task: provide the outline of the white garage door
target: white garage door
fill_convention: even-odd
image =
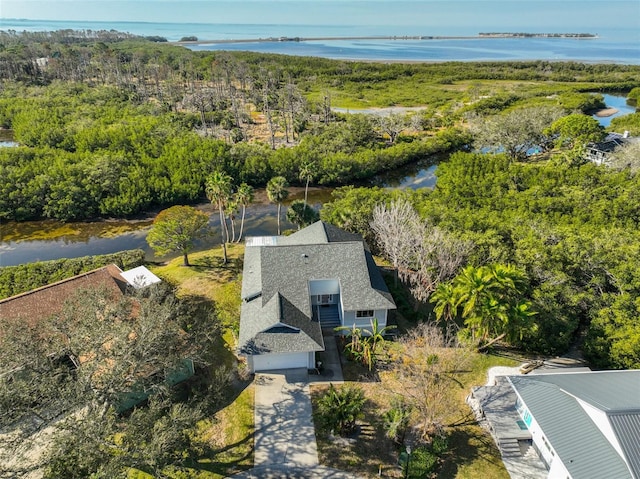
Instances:
[[[309,353],[305,352],[299,353],[269,354],[257,355],[253,356],[253,361],[254,371],[261,371],[277,369],[302,368],[307,368]]]

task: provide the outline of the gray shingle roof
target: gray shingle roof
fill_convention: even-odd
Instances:
[[[637,479],[640,460],[640,397],[637,392],[640,387],[640,371],[603,371],[597,372],[566,374],[544,374],[525,376],[512,376],[508,378],[544,432],[554,449],[574,479],[594,479],[606,477]],[[579,399],[606,413],[615,434],[625,454],[629,467],[577,400]]]
[[[306,245],[280,246],[263,248],[261,254],[262,294],[263,302],[267,301],[278,291],[311,318],[311,308],[308,281],[316,279],[338,279],[340,283],[342,304],[345,310],[378,309],[394,309],[394,305],[375,265],[367,260],[367,256],[362,242],[349,242]],[[379,289],[372,288],[371,276],[374,278]]]
[[[307,227],[292,234],[293,235],[279,237],[278,242],[279,245],[323,244],[337,242],[349,242],[354,241],[363,242],[363,238],[354,233],[349,232],[330,224],[319,221]]]
[[[320,325],[312,319],[309,285],[309,280],[336,279],[340,282],[342,304],[345,310],[382,309],[395,309],[395,304],[372,257],[361,238],[322,222],[317,222],[288,237],[279,237],[275,245],[253,246],[245,248],[240,334],[239,341],[242,352],[256,351],[289,352],[320,350],[324,349]],[[301,330],[299,336],[276,327],[281,323]]]
[[[260,256],[262,248],[258,247],[251,247],[247,246],[245,249],[244,259],[243,274],[241,297],[244,300],[251,296],[261,292],[262,286],[260,263]]]

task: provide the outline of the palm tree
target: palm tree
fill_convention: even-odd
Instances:
[[[510,290],[512,290],[516,293],[521,293],[526,282],[526,277],[524,273],[513,265],[494,264],[494,265],[489,266],[490,271],[496,282],[500,284],[500,286],[505,287]]]
[[[439,320],[443,318],[447,321],[453,320],[457,315],[457,295],[452,283],[439,283],[435,290],[430,296],[429,301],[434,304],[433,310],[436,316],[436,319]]]
[[[305,192],[304,199],[305,211],[307,206],[308,190],[309,184],[314,178],[314,173],[316,168],[316,164],[312,161],[305,161],[300,165],[299,175],[299,179],[306,182],[305,185]]]
[[[495,288],[496,284],[492,275],[487,267],[480,267],[466,266],[454,280],[454,287],[456,299],[456,307],[463,305],[462,317],[466,318],[477,313],[481,306],[484,298],[491,293],[491,290]]]
[[[386,334],[397,326],[389,325],[380,329],[377,318],[372,318],[370,330],[364,329],[356,328],[355,324],[351,328],[347,326],[341,326],[334,329],[337,331],[349,331],[351,340],[344,348],[351,354],[352,358],[363,363],[371,371],[377,360],[376,350],[380,344],[384,343]]]
[[[230,221],[231,227],[231,233],[230,242],[235,242],[235,224],[236,216],[238,209],[238,203],[235,195],[232,195],[227,203],[226,208],[226,213]],[[229,236],[227,236],[227,241],[229,241]]]
[[[237,242],[240,242],[242,238],[245,217],[246,207],[252,203],[254,199],[254,189],[249,185],[243,182],[238,188],[235,197],[236,201],[238,205],[242,206],[242,212],[240,230]]]
[[[520,296],[526,290],[527,280],[525,273],[513,266],[497,264],[479,267],[467,266],[452,282],[450,291],[446,290],[447,286],[442,286],[435,300],[437,307],[433,309],[439,317],[445,314],[445,308],[453,308],[455,314],[462,305],[461,316],[466,327],[471,331],[473,339],[484,342],[493,337],[483,348],[506,336],[511,341],[523,333],[529,326],[529,318],[535,314],[530,308],[530,302],[520,300]]]
[[[232,184],[232,178],[228,175],[217,170],[206,179],[205,188],[207,197],[212,203],[216,205],[219,211],[221,232],[221,239],[223,250],[223,263],[226,264],[228,260],[227,255],[226,244],[228,240],[228,230],[226,227],[225,208],[231,196]]]
[[[266,189],[269,200],[273,203],[277,203],[278,207],[277,212],[277,234],[280,235],[281,233],[280,221],[281,217],[281,203],[289,196],[289,192],[286,188],[289,186],[287,180],[280,175],[269,180]]]
[[[304,204],[301,200],[294,200],[290,205],[285,215],[288,221],[298,226],[298,230],[311,224],[319,220],[319,213],[309,206]]]
[[[318,414],[321,424],[326,431],[333,431],[341,435],[346,435],[352,432],[355,428],[357,420],[362,416],[362,412],[366,401],[363,390],[357,386],[343,385],[338,389],[331,383],[329,389],[318,401]]]

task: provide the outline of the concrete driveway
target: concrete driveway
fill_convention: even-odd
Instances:
[[[321,466],[307,467],[300,467],[277,464],[258,467],[234,476],[232,479],[359,479],[355,475],[341,471]]]
[[[294,369],[255,374],[255,436],[254,467],[258,468],[263,466],[286,465],[290,467],[313,467],[318,465],[318,459],[307,373],[307,369]]]
[[[357,475],[319,465],[309,389],[309,381],[316,383],[343,383],[343,377],[335,340],[331,333],[325,339],[326,350],[323,359],[322,375],[309,376],[307,369],[292,369],[259,373],[255,374],[255,398],[254,415],[255,425],[254,448],[254,468],[231,477],[236,479],[358,479]]]

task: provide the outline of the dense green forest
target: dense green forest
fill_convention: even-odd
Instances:
[[[548,354],[564,353],[575,340],[584,340],[584,351],[594,365],[604,367],[629,368],[640,366],[640,330],[637,320],[640,309],[640,269],[637,259],[640,255],[640,176],[587,164],[577,166],[555,162],[526,163],[514,162],[505,155],[458,153],[437,167],[438,183],[433,191],[402,192],[379,189],[347,188],[336,191],[334,202],[325,205],[321,212],[321,218],[362,234],[374,244],[375,238],[370,226],[375,205],[405,196],[431,228],[438,227],[470,246],[466,264],[477,266],[488,264],[511,264],[525,272],[528,279],[524,296],[534,307],[536,326],[514,343],[520,347]]]
[[[239,183],[263,186],[274,176],[284,176],[290,183],[299,184],[302,164],[314,164],[314,184],[344,185],[437,153],[459,149],[472,143],[467,127],[471,120],[529,107],[557,108],[566,114],[575,111],[587,112],[604,106],[597,91],[628,91],[638,87],[640,67],[551,62],[406,64],[379,64],[238,52],[200,52],[110,32],[58,32],[48,34],[0,32],[0,127],[11,129],[20,147],[0,149],[0,218],[20,220],[43,218],[67,220],[97,217],[126,217],[154,207],[195,202],[204,199],[204,179],[214,171],[223,171]],[[420,110],[404,114],[364,116],[335,113],[331,107],[382,107],[392,105],[421,106]],[[629,119],[621,126],[634,126]]]

